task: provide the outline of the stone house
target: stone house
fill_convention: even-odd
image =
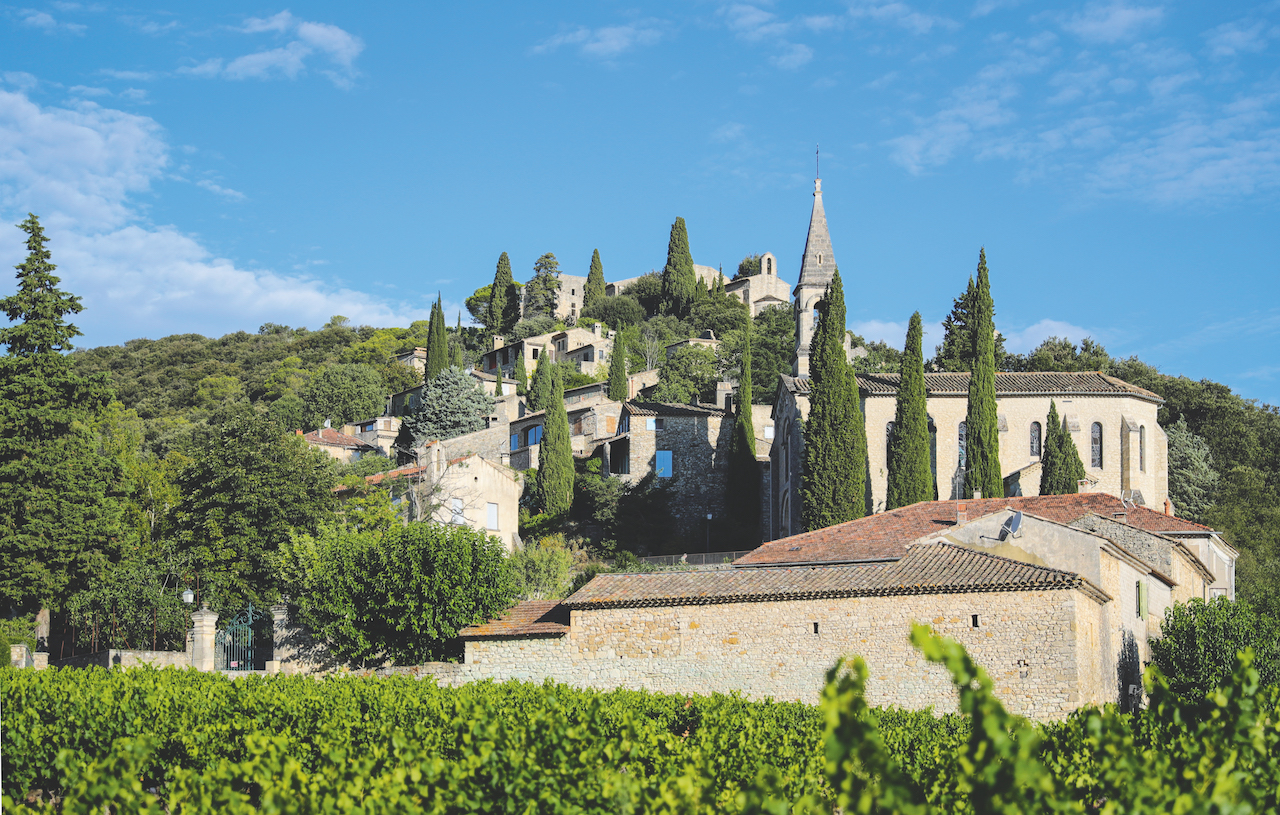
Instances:
[[[399,431],[401,420],[398,416],[385,415],[343,425],[341,430],[344,434],[354,437],[381,450],[383,455],[390,457],[394,455],[393,445]]]
[[[716,338],[712,330],[708,329],[703,331],[699,337],[688,338],[675,341],[665,346],[666,358],[670,359],[682,348],[687,346],[700,347],[715,353],[722,342]]]
[[[394,357],[396,361],[415,370],[420,374],[425,374],[427,353],[427,349],[422,347],[416,347],[410,351],[398,354]]]
[[[513,377],[517,359],[523,355],[527,376],[532,377],[537,364],[544,352],[554,361],[572,358],[582,363],[582,357],[590,356],[591,370],[581,369],[588,373],[594,373],[596,366],[607,362],[612,346],[612,335],[598,323],[588,327],[576,327],[534,336],[505,345],[499,335],[493,338],[494,349],[483,355],[479,370],[492,375],[501,369],[506,377]]]
[[[582,400],[566,405],[572,453],[578,457],[587,457],[593,454],[603,439],[616,435],[623,404],[606,399]],[[539,464],[539,451],[545,423],[545,411],[530,412],[511,422],[508,429],[511,458],[511,465],[517,469],[537,468]]]
[[[558,277],[559,286],[556,292],[553,316],[559,320],[576,320],[582,312],[587,277],[560,273]],[[528,306],[528,285],[521,289],[524,293],[521,304],[522,315],[526,313]]]
[[[356,461],[367,455],[386,455],[382,449],[358,437],[328,427],[303,434],[300,430],[295,432],[302,437],[308,446],[322,451],[339,461],[346,463]]]
[[[761,255],[761,270],[759,274],[727,282],[725,287],[726,293],[736,297],[749,306],[753,317],[766,308],[775,307],[791,307],[791,285],[778,277],[776,257],[768,252]]]

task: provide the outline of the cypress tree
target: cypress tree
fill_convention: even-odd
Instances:
[[[841,279],[837,270],[819,306],[819,320],[811,343],[810,382],[810,414],[804,428],[805,441],[803,453],[803,516],[806,530],[814,530],[862,517],[865,513],[866,441],[864,420],[859,403],[856,379],[844,353],[845,306]]]
[[[1074,440],[1057,412],[1055,402],[1051,400],[1041,458],[1041,472],[1040,495],[1077,494],[1079,486],[1078,482],[1085,477],[1084,467]]]
[[[605,280],[598,249],[594,249],[592,259],[584,290],[583,305],[584,311],[605,297]]]
[[[528,380],[524,358],[523,348],[520,353],[518,353],[514,371],[514,376],[516,383],[516,391],[517,395],[522,396],[526,395],[528,387]]]
[[[442,371],[448,367],[449,355],[447,330],[445,326],[445,321],[440,294],[433,308],[429,322],[426,360],[425,381],[430,383]]]
[[[450,366],[460,369],[465,369],[465,362],[461,329],[461,317],[459,312],[457,318],[457,324],[450,345],[451,349],[450,360]]]
[[[527,402],[530,411],[534,412],[546,409],[549,403],[552,390],[552,380],[556,365],[547,357],[545,345],[543,346],[527,395]]]
[[[625,401],[629,394],[626,363],[627,355],[627,349],[621,331],[615,333],[609,370],[607,394],[608,398],[615,401]]]
[[[757,544],[760,539],[760,511],[761,505],[759,467],[757,462],[752,410],[752,318],[747,314],[745,321],[743,349],[738,394],[735,406],[736,414],[727,473],[727,507],[729,511],[729,520],[744,543]]]
[[[563,399],[563,386],[560,376],[554,372],[557,366],[539,364],[539,372],[546,366],[551,387],[544,420],[544,430],[539,452],[539,466],[535,483],[535,497],[543,512],[552,516],[559,516],[568,512],[572,503],[574,468],[567,414]]]
[[[1003,497],[1004,489],[1000,462],[995,378],[993,305],[984,248],[980,255],[972,307],[970,331],[973,351],[973,370],[970,377],[966,423],[967,429],[965,495],[970,498],[978,491],[985,497]]]
[[[936,498],[936,485],[931,466],[926,395],[924,377],[922,343],[922,321],[918,311],[911,317],[901,364],[900,382],[897,394],[893,435],[889,442],[887,489],[885,509],[889,510]]]
[[[494,395],[495,397],[503,395],[503,372],[501,366],[499,366],[496,375]]]
[[[677,217],[671,228],[667,260],[661,276],[662,284],[662,308],[667,313],[682,317],[687,315],[697,295],[697,280],[693,265],[685,222],[682,217]]]
[[[490,297],[488,310],[484,324],[487,334],[505,334],[510,331],[515,321],[508,324],[509,301],[514,287],[509,257],[506,252],[502,252],[498,261],[493,282],[490,289]]]

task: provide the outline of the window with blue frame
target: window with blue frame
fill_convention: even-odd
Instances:
[[[528,437],[528,445],[530,446],[539,444],[543,436],[543,426],[537,425],[528,429],[527,433]]]
[[[519,434],[515,433],[510,435],[510,450],[513,451],[517,450],[519,447]]]
[[[656,465],[655,469],[657,477],[662,478],[670,478],[673,474],[672,455],[671,451],[660,450],[656,452]]]

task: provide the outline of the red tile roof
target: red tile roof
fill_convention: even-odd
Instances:
[[[724,417],[727,413],[722,409],[713,406],[678,403],[643,402],[626,402],[623,407],[630,415],[645,416],[689,416]]]
[[[912,547],[899,561],[836,566],[797,566],[781,568],[627,574],[600,574],[562,604],[570,608],[594,608],[701,604],[838,597],[1066,589],[1086,587],[1082,578],[1075,573],[1029,564],[950,544],[939,543]],[[1090,586],[1085,590],[1098,595],[1098,590]]]
[[[563,635],[569,631],[569,610],[558,601],[526,601],[518,604],[500,617],[481,624],[463,628],[458,635],[465,639],[484,639],[515,636],[546,635]]]
[[[1162,533],[1211,532],[1209,528],[1178,518],[1127,504],[1112,495],[1101,493],[1085,493],[1073,495],[1038,496],[957,501],[924,502],[818,530],[766,543],[735,561],[735,565],[746,566],[791,563],[832,563],[896,559],[904,556],[908,545],[920,539],[939,534],[955,524],[959,505],[964,505],[967,520],[972,520],[1010,507],[1065,525],[1091,513],[1109,517],[1124,511],[1127,523],[1146,531]]]
[[[388,478],[406,477],[413,476],[426,471],[429,469],[427,465],[420,466],[414,465],[403,467],[365,477],[366,484],[375,485],[379,484],[384,480]],[[343,485],[338,485],[333,488],[333,492],[340,493],[349,491],[353,488]]]
[[[356,449],[378,450],[378,448],[356,437],[345,434],[331,428],[323,428],[305,434],[303,438],[307,443]]]
[[[1128,395],[1159,403],[1164,400],[1153,392],[1130,384],[1118,378],[1095,372],[996,372],[996,396],[1061,395]],[[967,396],[970,373],[966,372],[925,373],[926,392],[930,395]],[[899,374],[885,373],[857,374],[859,389],[866,394],[890,396],[896,394],[900,378]],[[794,393],[808,394],[810,386],[809,378],[782,376],[782,384]]]

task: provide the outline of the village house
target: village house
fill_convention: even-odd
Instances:
[[[303,437],[308,446],[322,451],[337,460],[344,463],[354,462],[367,455],[386,455],[380,448],[360,438],[329,427],[325,427],[305,434],[300,430],[294,432]]]

